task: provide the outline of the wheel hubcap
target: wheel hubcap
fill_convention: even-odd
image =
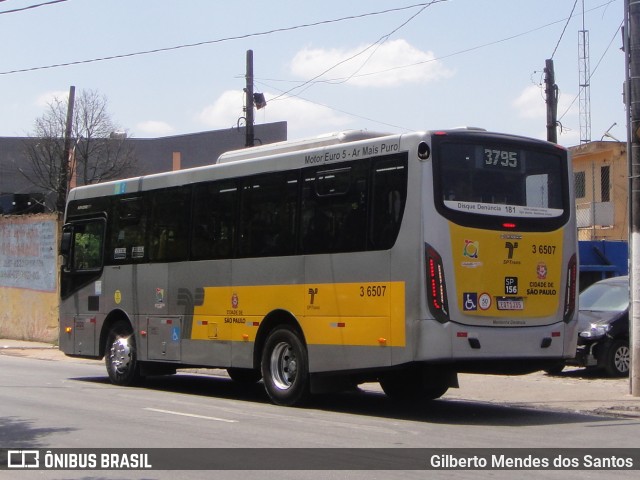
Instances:
[[[118,373],[123,374],[128,368],[131,361],[131,348],[129,344],[128,338],[119,338],[112,344],[110,352],[111,364],[114,370]]]
[[[281,390],[286,390],[290,388],[295,381],[297,373],[297,359],[291,345],[285,342],[280,342],[273,350],[270,361],[270,368],[272,373],[274,385]]]
[[[621,373],[626,373],[629,369],[630,358],[629,347],[624,346],[617,349],[615,353],[614,362],[616,369]]]

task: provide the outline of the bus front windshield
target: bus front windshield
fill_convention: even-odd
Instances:
[[[556,218],[562,216],[565,210],[563,203],[563,170],[565,166],[559,150],[558,154],[534,149],[528,149],[520,145],[508,143],[465,143],[443,142],[438,151],[438,157],[441,199],[446,209],[452,211],[488,215],[525,218]]]

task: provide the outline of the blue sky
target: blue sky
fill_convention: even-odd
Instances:
[[[205,0],[61,0],[53,4],[16,12],[7,11],[47,2],[43,0],[0,0],[0,136],[23,136],[33,131],[34,120],[43,114],[48,100],[66,95],[70,86],[97,91],[106,97],[113,120],[137,139],[233,127],[242,115],[246,50],[254,50],[255,90],[266,94],[267,107],[255,113],[256,124],[287,120],[290,140],[346,129],[363,129],[393,132],[471,126],[546,139],[546,117],[542,83],[545,60],[553,56],[560,93],[559,117],[563,126],[558,142],[567,146],[580,144],[578,31],[583,29],[582,3],[585,9],[584,26],[589,32],[591,140],[600,140],[607,130],[619,140],[626,139],[625,110],[622,100],[624,61],[618,29],[623,20],[624,0],[436,0],[429,6],[419,0],[319,1],[290,0],[263,2],[248,0],[241,2]],[[201,45],[130,56],[124,55],[195,44]],[[85,63],[55,68],[40,68],[74,61]],[[406,9],[371,15],[366,14],[412,6]],[[115,56],[126,57],[101,61],[90,60]],[[314,26],[300,26],[341,19]],[[574,18],[567,21],[575,4]]]

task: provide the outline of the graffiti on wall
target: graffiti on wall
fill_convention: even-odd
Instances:
[[[56,290],[56,221],[43,221],[32,223],[21,222],[11,223],[0,223],[0,287],[19,288],[51,292]]]

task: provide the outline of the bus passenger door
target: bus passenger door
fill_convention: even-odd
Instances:
[[[102,278],[103,271],[105,219],[101,218],[85,219],[68,223],[63,228],[60,250],[63,260],[61,270],[61,284],[60,288],[61,298],[59,344],[63,353],[87,356],[96,356],[98,351],[95,332],[99,314],[101,310]]]

